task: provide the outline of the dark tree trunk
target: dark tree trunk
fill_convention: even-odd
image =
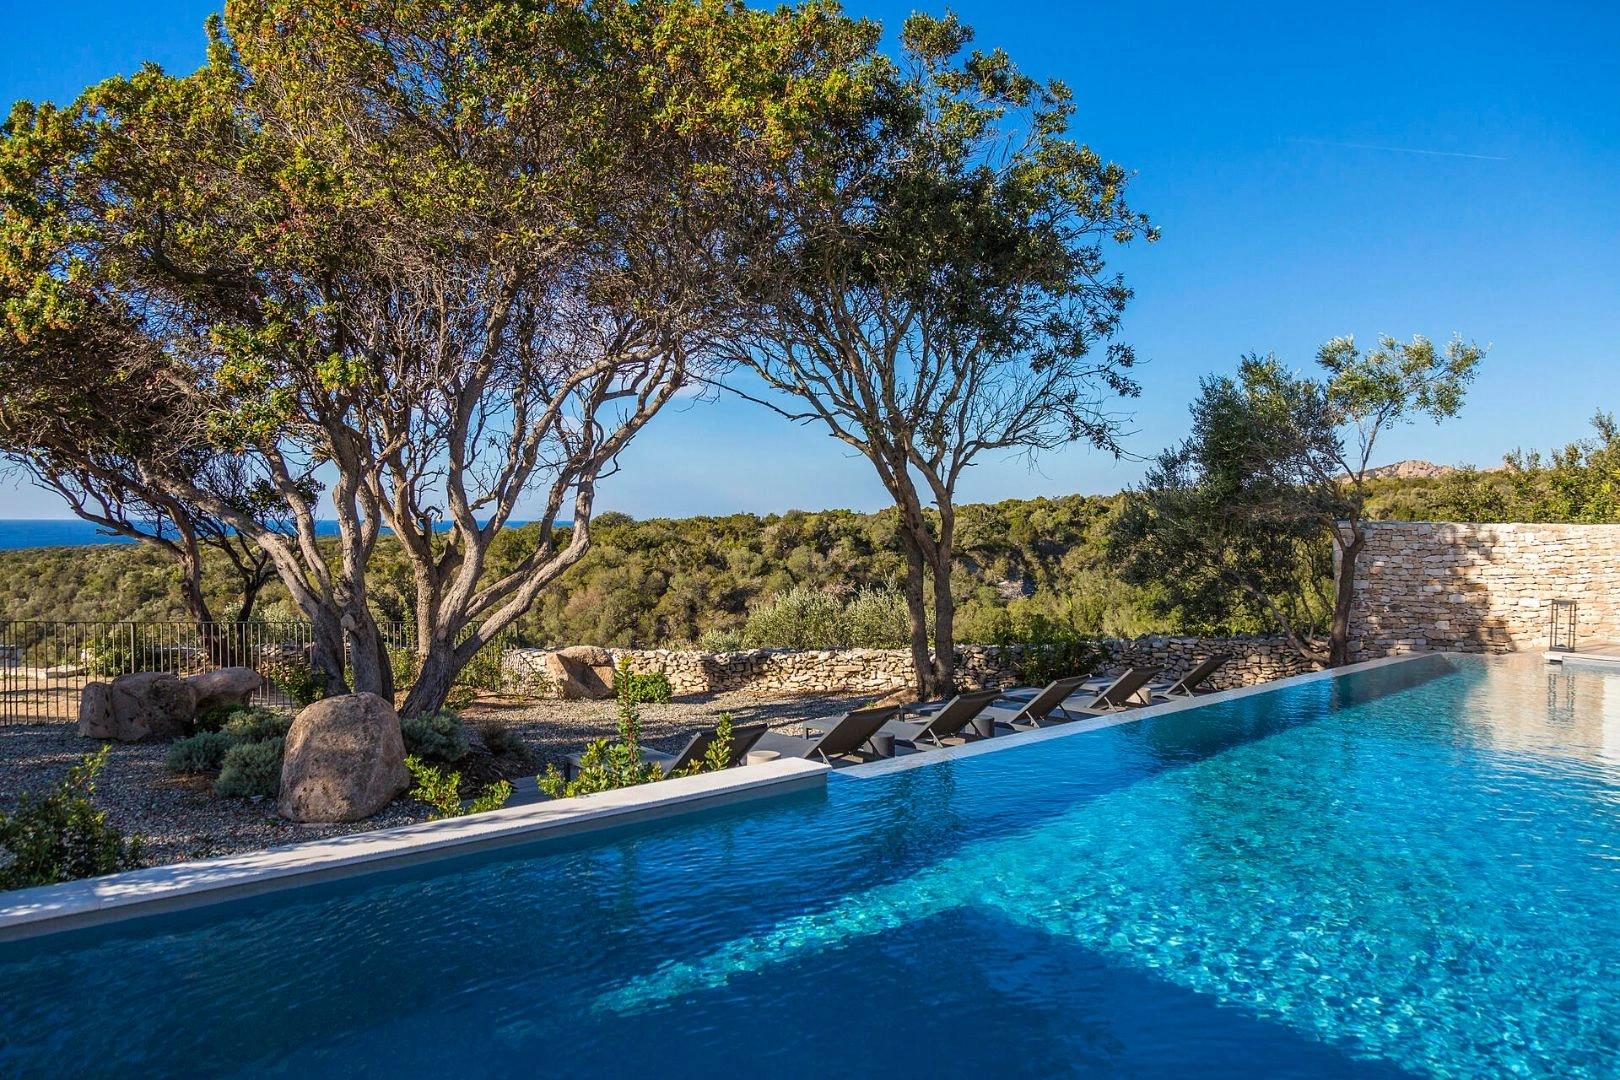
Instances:
[[[944,698],[956,693],[954,642],[954,599],[951,592],[951,562],[948,550],[941,546],[930,568],[933,576],[934,606],[934,628],[932,674],[932,684],[928,691],[931,698]]]
[[[441,638],[434,638],[420,661],[415,679],[400,710],[400,716],[432,715],[442,709],[462,665],[457,656],[457,651]]]
[[[1357,559],[1366,542],[1365,534],[1358,521],[1350,523],[1350,540],[1346,542],[1339,541],[1339,560],[1335,584],[1334,605],[1330,626],[1328,666],[1336,667],[1349,663],[1349,625],[1354,602],[1354,588]]]
[[[336,612],[324,608],[314,612],[306,612],[311,618],[312,632],[311,666],[324,698],[350,693],[345,673],[345,642],[341,621]]]
[[[929,700],[933,679],[932,663],[929,646],[927,616],[924,596],[925,580],[925,564],[923,556],[912,537],[902,534],[902,543],[906,559],[906,574],[904,588],[911,629],[911,650],[918,700]]]

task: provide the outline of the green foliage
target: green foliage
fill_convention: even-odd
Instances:
[[[419,668],[418,658],[414,650],[404,647],[389,646],[386,651],[393,675],[396,690],[402,692],[408,690],[414,682]]]
[[[1037,613],[1018,619],[1004,615],[994,643],[1004,649],[1015,650],[1019,656],[1018,679],[1025,686],[1042,686],[1056,679],[1090,673],[1096,669],[1104,654],[1093,642],[1069,627]]]
[[[597,739],[588,745],[582,755],[580,765],[569,780],[555,764],[548,766],[546,772],[536,778],[540,790],[552,798],[567,798],[638,785],[664,779],[664,774],[658,764],[641,760],[640,719],[628,682],[621,679],[617,680],[618,698],[618,731],[616,740]]]
[[[258,707],[238,707],[232,711],[220,726],[220,731],[242,742],[252,743],[285,737],[294,719],[289,713]]]
[[[622,661],[615,674],[615,691],[627,693],[636,703],[667,704],[673,699],[673,690],[667,675],[662,672],[639,673],[630,669],[627,659]]]
[[[194,732],[218,732],[242,706],[230,705],[223,705],[209,708],[198,713],[193,718],[192,727]]]
[[[222,761],[219,775],[214,784],[214,792],[222,797],[245,798],[260,796],[274,796],[279,788],[284,742],[280,736],[255,742],[242,742],[228,749]]]
[[[453,763],[465,757],[469,748],[469,741],[462,721],[454,711],[445,710],[435,714],[402,718],[400,722],[403,739],[408,753],[423,760],[444,763]]]
[[[678,775],[691,776],[721,771],[729,767],[732,755],[733,723],[730,712],[721,714],[716,723],[716,737],[710,744],[702,757],[682,769]]]
[[[214,772],[220,768],[228,751],[242,741],[238,737],[223,731],[199,731],[198,733],[172,742],[167,751],[165,764],[169,771],[181,774],[196,774]]]
[[[306,707],[323,697],[324,690],[311,665],[301,659],[274,665],[264,672],[283,695],[301,708]]]
[[[464,807],[459,792],[462,778],[458,772],[444,772],[413,755],[407,757],[405,763],[415,782],[408,795],[435,808],[430,820],[435,820],[484,812],[501,808],[510,798],[513,789],[509,781],[501,780],[488,786]]]
[[[1353,572],[1372,490],[1367,473],[1378,437],[1391,426],[1423,414],[1437,421],[1455,415],[1484,351],[1455,339],[1441,352],[1420,335],[1403,344],[1385,335],[1375,350],[1364,354],[1350,337],[1332,339],[1318,351],[1319,378],[1295,375],[1274,356],[1244,358],[1237,376],[1206,377],[1194,407],[1192,436],[1161,455],[1118,519],[1110,547],[1128,582],[1159,585],[1159,604],[1207,621],[1232,608],[1245,610],[1266,627],[1286,634],[1299,654],[1318,663],[1339,665],[1348,657],[1349,590],[1328,590],[1335,545]],[[1315,640],[1325,628],[1328,642]]]
[[[14,812],[0,815],[0,889],[13,889],[55,883],[120,871],[139,866],[141,843],[139,837],[128,838],[106,822],[106,814],[93,806],[94,778],[108,760],[109,747],[105,746],[82,759],[53,790],[41,798],[23,796]]]
[[[98,636],[84,648],[84,662],[87,672],[92,676],[103,678],[114,677],[135,671],[134,653],[127,642],[116,635]]]
[[[903,596],[894,588],[870,588],[857,591],[847,602],[825,589],[798,587],[777,594],[751,609],[740,636],[743,647],[807,649],[824,648],[900,648],[909,642],[909,616]]]

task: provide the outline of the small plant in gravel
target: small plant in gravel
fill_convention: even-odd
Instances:
[[[550,764],[544,773],[535,778],[542,792],[553,798],[567,798],[653,782],[663,778],[662,769],[655,763],[642,761],[640,750],[640,721],[637,703],[627,680],[618,678],[618,738],[613,741],[598,739],[588,745],[572,778],[567,778],[555,764]]]
[[[442,710],[438,714],[401,718],[401,730],[407,753],[423,760],[449,764],[458,761],[468,754],[469,741],[461,719],[454,711]]]
[[[214,772],[220,768],[227,753],[241,741],[237,736],[221,731],[198,731],[169,745],[165,764],[169,771],[181,774],[193,774]]]
[[[82,759],[52,791],[40,799],[23,796],[14,812],[0,815],[0,890],[55,883],[119,871],[139,865],[141,842],[139,837],[128,837],[106,822],[105,812],[96,809],[91,800],[95,789],[94,778],[108,760],[109,748],[105,746]]]
[[[239,798],[275,795],[279,789],[284,741],[280,736],[256,742],[241,742],[229,749],[223,758],[219,775],[214,784],[214,792],[222,797]]]
[[[673,696],[672,687],[668,676],[663,672],[638,673],[632,670],[627,659],[622,660],[616,672],[615,690],[626,689],[636,703],[669,704]]]
[[[408,795],[432,806],[435,810],[430,819],[435,820],[484,812],[503,807],[512,794],[512,785],[504,779],[489,785],[478,795],[464,806],[459,795],[461,776],[459,772],[445,772],[413,755],[406,758],[405,763],[415,782]]]
[[[479,722],[477,726],[484,743],[493,756],[527,757],[528,749],[522,739],[512,728],[493,719],[486,719]]]

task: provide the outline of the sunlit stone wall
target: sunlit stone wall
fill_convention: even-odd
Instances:
[[[848,693],[880,696],[904,691],[913,686],[910,653],[905,650],[856,649],[840,650],[794,650],[764,649],[722,653],[681,650],[614,650],[614,662],[625,656],[639,673],[664,672],[678,695],[737,690],[775,696]],[[1280,639],[1267,637],[1200,638],[1155,636],[1130,639],[1106,639],[1098,643],[1107,655],[1098,670],[1112,672],[1131,666],[1151,664],[1177,677],[1215,651],[1224,652],[1232,658],[1211,682],[1221,688],[1253,684],[1313,669]],[[1009,687],[1019,683],[1019,650],[969,645],[958,650],[958,669],[962,685],[974,687]],[[508,687],[543,697],[550,692],[543,675],[542,650],[519,649],[509,652],[503,660]]]
[[[1371,526],[1370,539],[1358,562],[1351,630],[1352,655],[1363,658],[1423,650],[1499,651],[1546,648],[1552,600],[1571,599],[1577,601],[1579,642],[1620,641],[1620,525],[1486,524],[1379,522]]]

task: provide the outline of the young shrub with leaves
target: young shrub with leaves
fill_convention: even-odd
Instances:
[[[648,783],[663,779],[662,769],[655,763],[643,761],[641,757],[639,715],[628,680],[618,679],[618,738],[613,741],[598,739],[589,744],[573,777],[568,779],[555,764],[549,765],[545,773],[536,778],[540,790],[553,798],[567,798]]]
[[[430,820],[435,820],[478,813],[501,808],[511,796],[512,786],[507,780],[501,780],[489,785],[475,798],[463,806],[459,792],[462,775],[458,772],[445,772],[413,755],[406,758],[405,763],[415,782],[407,796],[432,805],[436,809]]]
[[[24,888],[116,872],[139,865],[140,838],[128,838],[106,822],[104,813],[93,806],[94,778],[108,760],[109,748],[105,746],[81,760],[51,792],[42,798],[23,797],[15,811],[0,815],[0,889]]]
[[[730,766],[732,753],[733,731],[733,723],[730,713],[722,713],[716,724],[716,737],[710,744],[702,758],[693,762],[679,772],[679,776],[693,776],[705,773],[722,771]]]

